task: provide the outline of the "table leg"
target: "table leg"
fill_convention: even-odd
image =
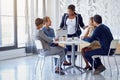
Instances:
[[[74,68],[75,69],[81,72],[82,74],[84,70],[85,71],[87,71],[83,68],[75,65],[75,44],[72,44],[72,60],[71,58],[72,65],[69,67],[68,67],[62,71],[65,71],[73,68],[73,72],[74,72]],[[82,70],[83,70],[83,71],[82,72]]]
[[[71,63],[72,61],[72,66],[75,66],[75,44],[72,44],[72,56]]]

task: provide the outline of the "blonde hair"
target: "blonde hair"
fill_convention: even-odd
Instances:
[[[47,21],[48,23],[48,20],[51,18],[47,16],[46,15],[43,19],[44,25]]]
[[[93,17],[90,17],[90,19],[93,23]]]

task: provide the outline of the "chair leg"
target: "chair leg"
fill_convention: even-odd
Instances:
[[[94,71],[94,61],[95,59],[93,57],[93,65],[92,63],[93,73]]]
[[[43,57],[43,61],[41,65],[41,78],[42,80],[42,75],[43,69],[45,62],[45,57]]]
[[[105,66],[105,60],[103,55],[103,63]]]
[[[40,58],[38,56],[38,58],[35,65],[35,76],[36,74],[37,68]]]
[[[112,77],[112,68],[111,68],[109,56],[108,57],[108,62],[110,69],[111,75]]]
[[[59,62],[59,68],[60,72],[59,70],[59,76],[61,72],[61,64],[60,66],[61,59],[59,58],[60,59]]]
[[[80,55],[81,57],[81,68],[83,66],[82,61],[82,55]]]
[[[119,70],[117,62],[115,55],[114,54],[114,58],[117,69],[117,73],[119,76]]]
[[[52,68],[51,66],[53,72],[54,72],[53,69],[54,67],[53,64],[54,66],[53,62],[53,60],[54,62],[53,57],[51,57],[52,64]]]
[[[104,56],[100,56],[103,57],[103,65],[106,66],[105,64],[105,60]],[[104,73],[105,75],[105,72]]]

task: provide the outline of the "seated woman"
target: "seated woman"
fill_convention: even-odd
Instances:
[[[45,35],[46,33],[46,36],[52,39],[56,38],[55,37],[54,29],[50,27],[52,22],[50,18],[51,17],[46,16],[43,18],[44,26],[42,29],[42,30],[44,33]],[[58,44],[52,43],[50,43],[50,46],[53,47],[58,46]],[[64,65],[69,65],[69,63],[65,60],[63,64]],[[65,48],[64,47],[65,51],[65,55],[67,53],[67,49]],[[55,66],[57,62],[57,58],[55,58]]]
[[[85,57],[84,58],[84,53],[87,51],[99,48],[101,47],[99,42],[97,41],[93,41],[89,46],[82,48],[81,52],[83,57],[86,64],[86,65],[85,69],[92,70],[92,68],[89,64]],[[88,38],[91,37],[94,31],[95,27],[93,24],[93,17],[90,17],[89,23],[87,31],[84,36],[80,37],[85,41],[88,41]]]
[[[65,51],[63,47],[59,46],[51,47],[49,43],[52,43],[54,41],[52,39],[46,36],[42,30],[43,24],[43,19],[39,18],[38,17],[35,21],[36,29],[37,27],[37,32],[36,39],[40,40],[42,44],[44,51],[44,52],[40,54],[45,56],[50,55],[59,55],[60,57],[60,58],[57,63],[55,70],[55,73],[61,73],[59,74],[63,75],[66,74],[58,69],[60,69],[59,65],[60,67],[63,62],[64,62],[65,58]],[[59,62],[60,60],[60,64]]]
[[[87,41],[87,37],[88,39],[92,34],[95,28],[93,24],[93,17],[90,17],[89,24],[86,32],[84,36],[80,37],[85,41]]]
[[[52,39],[56,37],[55,36],[54,29],[50,27],[52,22],[51,21],[50,17],[46,16],[43,18],[44,26],[42,29],[45,34],[50,38]]]

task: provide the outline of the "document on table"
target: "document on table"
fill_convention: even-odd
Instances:
[[[59,29],[56,31],[56,36],[59,37],[67,36],[67,30]]]

